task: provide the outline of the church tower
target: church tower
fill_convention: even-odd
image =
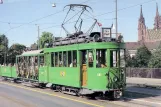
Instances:
[[[157,29],[161,29],[161,16],[159,14],[158,8],[158,4],[156,4],[156,14],[154,22],[154,29],[157,30]]]
[[[145,20],[143,16],[142,7],[142,6],[141,4],[140,17],[138,21],[138,41],[144,41],[146,38],[146,29]]]

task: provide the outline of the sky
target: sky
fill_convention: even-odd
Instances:
[[[38,40],[38,30],[38,25],[40,29],[40,35],[45,31],[53,33],[53,35],[59,37],[57,36],[65,37],[66,33],[62,30],[61,25],[64,19],[67,12],[66,8],[63,12],[64,5],[65,6],[69,4],[78,4],[82,3],[92,7],[93,11],[89,10],[90,14],[87,12],[83,16],[84,22],[83,20],[83,25],[82,30],[86,32],[93,23],[94,22],[93,17],[99,21],[102,25],[102,27],[110,27],[113,23],[115,26],[115,0],[3,0],[3,4],[0,4],[0,34],[4,34],[8,37],[9,41],[9,45],[12,45],[14,43],[18,43],[23,44],[27,46],[29,46]],[[138,37],[137,31],[138,27],[138,19],[140,15],[140,5],[142,5],[143,9],[143,13],[145,20],[146,25],[149,29],[153,28],[155,13],[156,15],[156,1],[158,4],[160,14],[161,12],[161,0],[118,0],[118,32],[122,33],[123,37],[126,42],[132,42],[137,41]],[[74,29],[73,24],[75,23],[73,23],[65,25],[65,26],[70,32],[74,32]],[[94,30],[99,31],[100,31],[100,27],[95,27]],[[56,7],[52,7],[52,3],[56,3]],[[69,18],[74,14],[71,12],[68,17]],[[76,20],[76,18],[75,18],[68,22],[72,22]],[[80,10],[76,10],[75,12],[76,12]],[[90,16],[91,18],[88,17]]]

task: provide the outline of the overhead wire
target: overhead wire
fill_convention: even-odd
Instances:
[[[11,28],[14,29],[15,29],[25,25],[30,24],[32,23],[40,20],[54,15],[60,13],[64,11],[65,10],[62,10],[58,11],[52,14],[50,14],[46,16],[39,18],[27,23],[24,23],[16,27]],[[157,1],[155,0],[151,0],[141,3],[130,6],[116,10],[118,11],[125,10],[136,6],[145,4],[150,2]],[[101,16],[115,12],[115,10],[113,11],[109,11],[111,12],[104,13],[97,15],[96,15],[92,17],[97,17]],[[90,2],[89,1],[91,0],[87,0],[83,2],[82,3]],[[0,21],[0,22],[4,23],[8,23],[10,22],[6,22]],[[86,18],[89,19],[91,18]],[[12,24],[11,22],[10,24]],[[34,23],[33,25],[35,25]],[[50,26],[49,28],[51,28]],[[58,25],[57,24],[57,26],[58,26]],[[4,34],[5,34],[5,33],[4,32]]]
[[[134,7],[138,6],[151,2],[156,1],[157,0],[151,0],[141,3],[130,6],[116,10],[119,11],[124,10]],[[105,13],[103,13],[99,15],[94,16],[96,17],[104,15],[115,12],[115,10]]]
[[[29,23],[31,24],[27,23],[20,23],[12,22],[8,21],[10,22],[0,21],[0,23],[3,23],[8,24],[9,23],[13,25],[19,24],[18,25],[22,24],[35,25],[36,24],[43,25],[47,24],[45,25],[50,24],[55,24],[57,23],[49,22],[37,23]]]
[[[14,29],[15,29],[28,24],[32,23],[36,21],[38,21],[45,18],[52,16],[59,13],[65,11],[63,10],[59,11],[58,11],[52,14],[50,14],[46,16],[36,19],[27,23],[22,24],[18,26],[11,28]],[[5,33],[4,32],[4,34],[5,34]]]
[[[119,11],[120,11],[128,9],[136,6],[145,4],[150,2],[157,1],[155,0],[151,0],[141,3],[130,6],[116,10]],[[94,17],[98,17],[101,16],[115,12],[115,10],[105,13],[93,16]],[[53,26],[48,27],[41,29],[41,30],[50,28],[60,26],[62,25],[55,25]],[[93,17],[91,17],[88,18],[82,20],[88,20],[92,18]],[[68,24],[76,22],[77,21],[72,21],[74,22],[66,23]],[[116,18],[112,18],[111,20],[112,20]],[[86,0],[88,1],[90,0]],[[109,20],[109,19],[108,18],[108,20]]]
[[[67,9],[63,9],[63,10],[58,11],[52,14],[50,14],[46,16],[39,18],[27,23],[24,23],[16,27],[11,28],[9,31],[13,29],[15,29],[25,25],[30,24],[36,21],[49,17],[62,12]],[[90,2],[89,1],[91,0],[87,0],[83,2],[82,3]],[[6,32],[7,33],[2,33],[4,34],[8,33]],[[2,22],[1,20],[0,22]],[[4,23],[6,23],[5,21]],[[8,21],[8,23],[9,23],[9,22]],[[35,25],[35,24],[34,23],[34,25]]]

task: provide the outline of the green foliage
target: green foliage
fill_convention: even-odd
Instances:
[[[50,44],[48,45],[52,44],[53,40],[53,34],[49,32],[42,32],[42,34],[38,42],[39,44],[40,49],[48,47],[46,45],[46,44]]]
[[[139,48],[138,47],[137,52],[135,58],[135,65],[136,63],[135,67],[148,67],[148,64],[151,57],[151,53],[146,46],[143,46]]]
[[[8,38],[4,35],[0,35],[0,45],[2,45],[6,47],[8,47]]]
[[[136,67],[137,66],[136,59],[135,57],[131,57],[128,51],[127,50],[125,55],[126,59],[126,67]]]
[[[8,62],[13,63],[15,62],[16,56],[17,55],[23,54],[22,53],[25,49],[27,47],[21,44],[15,43],[17,44],[13,44],[9,49],[8,51],[8,55],[9,59],[8,57]]]
[[[8,46],[8,41],[9,41],[7,37],[4,35],[0,35],[0,64],[4,64],[5,62],[8,63],[14,63],[16,58],[16,55],[20,55],[23,51],[24,49],[25,51],[26,46],[19,44],[13,44],[9,49]]]
[[[161,66],[161,48],[157,50],[153,53],[148,65],[149,68],[160,68]]]
[[[4,62],[4,56],[7,52],[8,48],[8,38],[4,35],[0,35],[0,60],[1,58],[0,63],[1,64],[5,63]]]
[[[126,67],[131,67],[131,59],[130,55],[128,51],[126,51],[125,55],[126,63]]]

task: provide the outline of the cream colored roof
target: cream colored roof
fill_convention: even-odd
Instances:
[[[35,50],[31,51],[27,51],[22,53],[21,55],[29,55],[38,54],[42,52],[44,50]]]

